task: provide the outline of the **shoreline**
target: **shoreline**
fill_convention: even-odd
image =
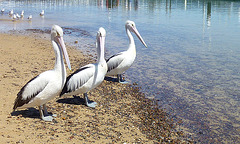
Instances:
[[[7,143],[28,143],[33,142],[44,143],[48,142],[52,143],[83,142],[120,143],[155,143],[162,142],[187,143],[192,143],[183,132],[177,130],[177,123],[163,110],[158,108],[157,104],[152,100],[145,98],[144,94],[140,92],[140,88],[136,84],[128,85],[124,85],[117,83],[105,81],[99,86],[93,90],[89,92],[89,99],[95,101],[99,104],[95,109],[88,108],[83,103],[82,94],[75,97],[56,97],[47,103],[48,111],[58,115],[53,122],[45,122],[40,120],[38,111],[34,108],[18,111],[12,113],[12,106],[18,92],[25,83],[35,76],[45,71],[53,68],[55,58],[50,39],[47,35],[43,40],[42,35],[23,36],[20,34],[6,34],[0,33],[1,41],[0,39],[1,63],[1,78],[0,83],[2,86],[0,90],[2,105],[1,103],[0,119],[1,123],[0,125],[2,142]],[[66,44],[67,50],[69,54],[71,64],[73,69],[72,72],[67,71],[68,75],[73,72],[81,66],[95,62],[94,58],[82,54],[80,50],[71,47]]]

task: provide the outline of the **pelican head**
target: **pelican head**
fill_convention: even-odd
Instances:
[[[51,36],[52,40],[53,40],[58,37],[63,37],[63,31],[61,27],[57,25],[53,25],[51,31]]]
[[[97,36],[106,37],[106,32],[104,28],[102,27],[100,27],[98,31]]]
[[[71,70],[71,67],[68,55],[65,44],[63,40],[63,31],[61,27],[57,25],[53,25],[51,31],[51,40],[56,42],[62,50],[63,53],[67,64],[69,69]]]
[[[143,39],[138,31],[134,22],[129,20],[127,20],[125,24],[126,29],[127,29],[136,34],[136,35],[143,44],[146,48],[147,46]]]
[[[104,44],[105,42],[106,32],[104,28],[102,27],[100,27],[97,33],[97,42],[101,42],[99,43]],[[100,47],[101,47],[101,46],[100,45]]]
[[[97,33],[97,39],[96,37],[97,41],[96,45],[97,49],[98,57],[99,60],[104,58],[104,46],[105,42],[106,32],[104,28],[102,27],[100,27]]]

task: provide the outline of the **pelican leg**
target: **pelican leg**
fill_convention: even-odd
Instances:
[[[46,104],[43,104],[44,115],[49,115],[47,111]]]
[[[46,116],[50,116],[49,113],[48,114],[46,104],[43,104],[44,115]],[[52,114],[51,116],[56,117],[58,116],[56,114]]]
[[[84,97],[85,103],[88,107],[95,108],[97,104],[96,102],[91,102],[89,101],[87,93],[84,93]]]
[[[122,79],[122,74],[117,74],[117,79],[119,83],[124,84],[128,84],[128,82]]]
[[[39,106],[39,108],[40,118],[45,121],[52,121],[53,119],[53,117],[51,116],[44,116],[42,108],[42,106]],[[44,111],[44,113],[45,113],[45,112]]]

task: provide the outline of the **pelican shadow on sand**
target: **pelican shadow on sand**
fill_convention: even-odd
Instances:
[[[39,110],[35,108],[31,107],[32,108],[28,108],[24,110],[19,110],[11,112],[11,116],[21,116],[25,118],[28,118],[41,119],[39,116],[40,114],[39,115]],[[52,115],[52,113],[50,112],[47,114]]]
[[[74,96],[70,98],[63,98],[56,101],[56,102],[66,104],[81,105],[85,105],[85,103],[84,98],[82,98],[79,96]],[[91,102],[94,102],[90,100],[88,100]]]

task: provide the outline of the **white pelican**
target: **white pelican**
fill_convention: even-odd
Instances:
[[[40,13],[40,16],[43,16],[44,15],[44,11],[43,9]]]
[[[128,20],[125,25],[127,36],[128,34],[129,41],[130,41],[128,50],[117,54],[112,56],[107,60],[108,70],[106,75],[108,76],[112,76],[117,75],[117,81],[124,84],[129,82],[127,82],[122,80],[122,73],[126,71],[133,63],[135,59],[136,55],[136,48],[134,40],[132,35],[131,32],[135,33],[136,35],[146,48],[147,46],[136,28],[135,23],[132,21]]]
[[[32,15],[30,15],[27,19],[31,20],[32,19]]]
[[[10,12],[9,10],[9,14],[10,16],[13,15],[13,8]]]
[[[17,97],[14,104],[13,110],[16,110],[18,108],[26,108],[38,106],[39,107],[40,117],[45,121],[52,121],[53,117],[49,115],[48,114],[46,107],[46,102],[47,102],[56,96],[59,95],[65,83],[66,79],[66,71],[63,58],[63,54],[70,70],[72,68],[71,67],[66,49],[63,39],[63,32],[62,28],[56,25],[53,25],[51,31],[51,39],[52,43],[55,53],[56,58],[55,62],[55,66],[54,69],[47,71],[44,72],[32,79],[28,82],[26,84],[20,91],[17,95]],[[43,105],[43,109],[42,111],[42,107]]]
[[[60,95],[60,96],[65,95],[75,95],[79,94],[84,93],[84,96],[85,104],[90,107],[95,108],[97,104],[96,102],[90,102],[88,98],[87,92],[101,84],[104,79],[105,75],[107,72],[107,66],[106,62],[104,58],[104,48],[106,32],[104,28],[100,27],[96,37],[97,41],[96,43],[97,49],[97,57],[98,55],[97,63],[91,64],[86,65],[77,70],[72,74],[68,76],[64,87]]]
[[[21,14],[21,18],[25,17],[24,16],[24,10],[22,10]]]

